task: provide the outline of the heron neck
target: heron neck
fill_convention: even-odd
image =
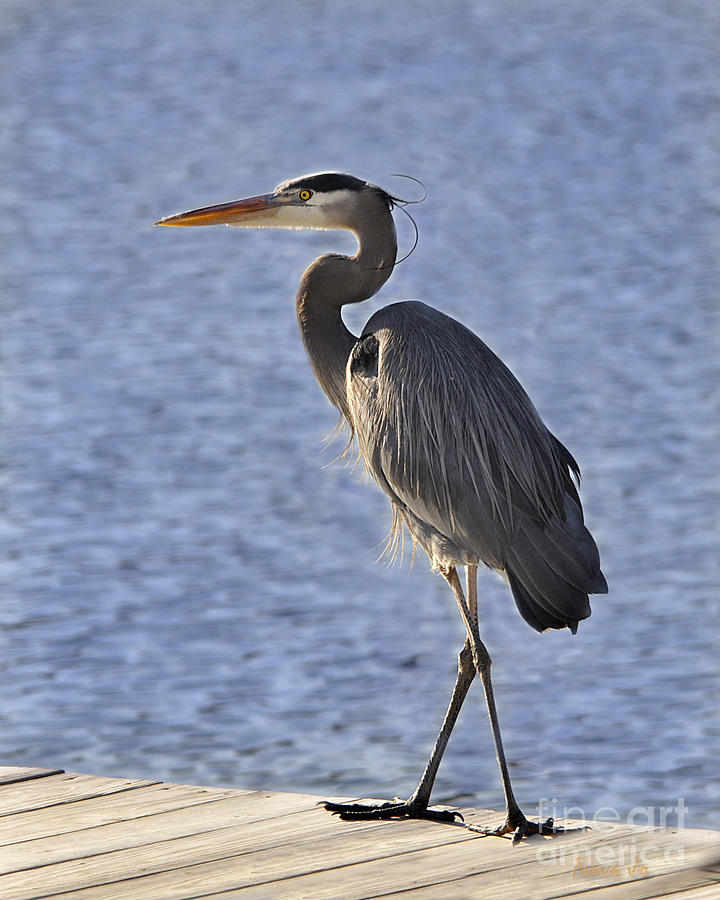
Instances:
[[[390,212],[384,209],[384,217],[376,213],[370,222],[352,225],[360,247],[353,258],[332,253],[316,259],[303,274],[296,298],[296,309],[299,327],[312,369],[322,388],[332,403],[349,419],[349,411],[347,405],[345,376],[347,361],[357,339],[346,327],[341,316],[341,308],[347,304],[361,302],[373,296],[390,276],[396,258],[397,246],[394,224]]]

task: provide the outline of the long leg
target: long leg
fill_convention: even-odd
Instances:
[[[456,568],[451,568],[444,574],[454,593],[467,630],[472,649],[474,662],[481,679],[485,695],[497,757],[499,765],[508,813],[520,813],[519,807],[513,794],[498,721],[490,673],[491,659],[487,649],[480,638],[476,610],[471,610],[464,596]]]
[[[478,566],[469,564],[466,567],[466,583],[467,603],[470,617],[477,627],[478,621],[477,588],[477,574]]]
[[[476,673],[470,642],[467,638],[458,658],[458,674],[449,705],[440,731],[425,770],[419,783],[408,802],[420,804],[427,807],[432,789],[439,766],[463,702]]]
[[[325,809],[337,814],[343,819],[382,819],[407,816],[411,817],[428,818],[441,821],[452,821],[460,814],[449,811],[428,810],[431,792],[442,758],[465,697],[476,673],[470,641],[468,637],[458,657],[458,673],[449,705],[439,734],[424,772],[414,792],[407,801],[395,801],[376,805],[362,804],[339,804],[328,802],[324,804]]]
[[[484,833],[503,834],[514,831],[513,844],[524,836],[532,833],[550,834],[561,832],[563,828],[555,827],[551,818],[543,823],[528,822],[514,797],[500,731],[490,673],[491,659],[487,649],[480,638],[477,615],[476,576],[477,566],[467,566],[468,601],[464,596],[456,568],[450,568],[443,574],[453,590],[468,634],[474,662],[483,686],[497,758],[500,770],[507,811],[506,822],[498,829]]]
[[[415,802],[427,805],[439,766],[463,702],[476,673],[470,640],[468,636],[458,658],[458,675],[450,702],[439,734],[424,773],[416,789],[408,802]],[[467,566],[469,615],[477,622],[477,604],[476,581],[477,566]]]

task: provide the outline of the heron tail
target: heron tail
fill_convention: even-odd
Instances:
[[[580,621],[590,616],[589,594],[607,593],[608,587],[601,569],[598,551],[594,541],[584,524],[581,507],[570,495],[566,495],[564,520],[554,519],[549,525],[524,516],[513,537],[506,561],[506,573],[518,610],[527,623],[538,631],[568,627],[574,635]]]

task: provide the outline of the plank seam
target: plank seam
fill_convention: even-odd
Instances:
[[[105,792],[90,795],[78,798],[70,798],[42,804],[42,805],[19,809],[0,813],[0,819],[19,814],[36,812],[54,807],[63,806],[73,803],[78,803],[103,797],[110,797],[116,794],[123,793],[145,787],[161,784],[163,782],[146,782],[128,786]]]
[[[147,812],[136,816],[128,815],[120,818],[116,818],[96,824],[73,828],[66,831],[61,831],[50,834],[16,840],[11,840],[0,843],[0,847],[16,846],[20,844],[29,844],[35,841],[45,840],[52,837],[58,837],[66,835],[73,835],[92,830],[126,822],[138,821],[155,816],[178,812],[185,809],[190,810],[206,806],[212,803],[217,803],[228,798],[211,798],[198,803],[173,807],[155,812]],[[83,799],[70,802],[83,803]],[[40,811],[31,809],[30,813]],[[124,792],[116,792],[115,796]],[[86,798],[90,800],[99,798]],[[151,784],[144,787],[152,787]]]
[[[61,769],[49,769],[43,770],[41,769],[34,772],[29,772],[25,775],[11,776],[0,776],[0,788],[11,785],[57,775],[65,774],[65,770]]]
[[[244,884],[212,892],[188,896],[183,900],[204,900],[209,897],[220,896],[230,890],[237,890],[294,881],[294,879],[316,874],[349,868],[373,862],[416,854],[420,854],[444,845],[444,841],[440,843],[427,847],[393,853],[386,856],[380,856],[293,874],[284,877],[271,879],[250,884]],[[496,859],[489,864],[485,863],[482,867],[455,880],[460,881],[468,877],[510,869],[521,869],[525,867],[533,867],[537,864],[535,859],[517,859],[517,861]],[[647,876],[592,888],[584,887],[586,892],[604,887],[637,884],[651,879],[679,873],[687,870],[679,869],[656,872]],[[385,895],[372,894],[357,898],[355,900],[374,900]],[[572,893],[545,898],[548,900],[561,900],[561,896],[571,897]],[[394,893],[408,892],[411,888],[407,887]],[[429,883],[424,886],[433,886],[435,882]],[[716,884],[714,880],[707,884]],[[437,884],[445,884],[444,880]]]
[[[379,861],[386,859],[391,860],[395,858],[438,848],[448,845],[445,840],[439,840],[436,844],[426,847],[401,851],[379,856],[373,856],[366,859],[320,869],[314,869],[294,874],[284,878],[274,878],[249,884],[241,884],[231,888],[225,888],[220,891],[184,897],[184,900],[194,900],[198,898],[211,897],[231,890],[260,887],[267,884],[273,884],[291,880],[298,877],[332,871],[360,864]],[[239,859],[256,854],[257,850],[253,849],[237,853],[225,854],[196,862],[184,863],[166,868],[145,872],[138,874],[71,888],[72,891],[83,890],[91,888],[105,887],[133,882],[145,878],[224,861],[231,859]],[[24,900],[43,900],[67,893],[69,889],[65,888],[50,894],[35,895]],[[298,841],[289,842],[284,840],[277,845],[263,849],[276,849],[289,843],[298,843]],[[369,824],[358,830],[367,831],[378,825]],[[173,838],[153,843],[169,843],[177,839]],[[45,866],[40,866],[32,868],[49,868],[56,863],[52,863]],[[127,852],[126,850],[116,850],[109,853],[116,853]],[[0,877],[0,889],[2,886],[2,877]],[[476,837],[468,837],[469,841]],[[453,843],[462,843],[461,840]],[[21,872],[28,870],[17,870]],[[291,813],[287,815],[296,815]]]
[[[218,891],[194,895],[183,898],[183,900],[203,900],[210,897],[221,895],[229,890],[237,890],[261,887],[265,885],[280,884],[284,882],[290,882],[297,878],[345,869],[360,865],[394,859],[437,849],[448,845],[444,840],[436,844],[426,847],[407,850],[380,856],[363,859],[337,865],[295,873],[281,878],[274,878],[250,884],[243,884],[230,889],[226,887]],[[470,874],[477,875],[534,864],[534,860],[517,861],[504,863],[497,861],[491,866],[482,867]],[[376,897],[381,897],[386,895],[368,895],[355,900],[372,900]],[[480,839],[482,835],[475,835],[471,840]],[[452,880],[459,881],[469,876],[465,875],[461,878]],[[407,887],[402,890],[407,891],[412,889]],[[421,886],[433,886],[429,883]],[[41,900],[41,898],[33,898],[33,900]],[[442,881],[437,884],[446,883]],[[459,841],[453,843],[463,843]]]
[[[611,886],[635,885],[652,887],[651,882],[657,879],[664,879],[671,875],[677,875],[691,870],[680,869],[671,871],[660,872],[623,882],[615,882],[611,885],[598,885],[591,887],[582,887],[577,891],[567,892],[550,896],[546,900],[562,900],[584,894],[589,894],[593,892],[606,889]],[[712,879],[696,883],[685,884],[661,893],[654,892],[639,900],[655,900],[655,898],[670,897],[675,894],[715,885],[719,882]]]
[[[689,870],[679,870],[659,872],[647,876],[643,876],[627,881],[616,882],[590,887],[581,885],[578,891],[566,892],[560,894],[548,895],[543,900],[561,900],[601,890],[606,890],[611,887],[621,887],[627,885],[640,885],[645,881],[651,888],[650,881],[657,879],[663,879],[673,874],[678,874]],[[652,896],[648,895],[644,900],[653,900],[685,891],[714,885],[719,882],[713,880],[691,884],[686,884],[661,894],[653,893]],[[369,895],[358,900],[379,900],[408,893],[412,888],[405,887],[379,894]],[[422,888],[431,887],[462,882],[473,876],[464,875],[459,877],[429,881],[423,883]],[[509,867],[505,866],[495,866],[472,874],[478,875],[488,872],[496,871]],[[187,900],[198,900],[194,897]],[[521,864],[526,865],[527,861]]]
[[[281,815],[229,824],[177,836],[148,841],[137,845],[103,850],[38,864],[25,866],[18,869],[0,872],[0,882],[3,877],[72,862],[90,859],[101,856],[134,851],[180,840],[213,834],[235,828],[242,828],[260,822],[291,817],[311,810],[298,810]],[[167,812],[174,812],[178,810],[168,810],[162,812],[126,819],[109,822],[70,832],[63,832],[62,837],[66,834],[76,834],[82,831],[89,831],[125,822],[137,821],[143,818],[149,818],[155,815],[163,815]],[[297,843],[307,838],[298,835],[295,839],[281,839],[278,844],[271,844],[261,848],[265,850]],[[183,868],[187,865],[200,865],[207,862],[215,862],[215,858],[192,864],[186,864],[145,874],[159,874],[172,871],[176,868]],[[46,836],[7,844],[1,846],[16,846],[21,843],[31,843],[35,840],[45,840]],[[207,801],[188,807],[177,808],[193,810],[214,801]],[[257,849],[239,852],[238,857],[258,852]],[[217,860],[229,858],[222,855]],[[369,830],[365,828],[357,830]]]

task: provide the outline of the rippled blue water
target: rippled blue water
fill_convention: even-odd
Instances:
[[[537,635],[522,623],[503,583],[482,576],[482,628],[492,654],[502,723],[518,795],[529,810],[543,796],[585,809],[672,806],[683,796],[691,824],[720,826],[718,612],[719,238],[720,16],[715,0],[577,2],[253,2],[136,0],[114,3],[5,0],[0,7],[0,109],[3,342],[3,593],[0,599],[0,762],[237,786],[393,796],[411,791],[432,743],[451,686],[462,630],[451,596],[423,559],[391,569],[375,562],[391,519],[383,495],[333,459],[343,443],[322,450],[336,417],[312,379],[296,332],[292,300],[299,273],[315,254],[353,246],[346,235],[152,229],[151,221],[176,210],[269,190],[284,178],[312,170],[343,169],[412,196],[416,188],[389,175],[403,171],[425,181],[429,199],[414,209],[421,243],[375,300],[347,317],[356,330],[379,303],[418,296],[469,324],[512,366],[549,424],[582,462],[586,515],[601,548],[610,590],[574,639],[566,632]],[[499,806],[502,797],[480,692],[468,700],[438,780],[437,798]],[[413,232],[400,220],[405,246]]]

